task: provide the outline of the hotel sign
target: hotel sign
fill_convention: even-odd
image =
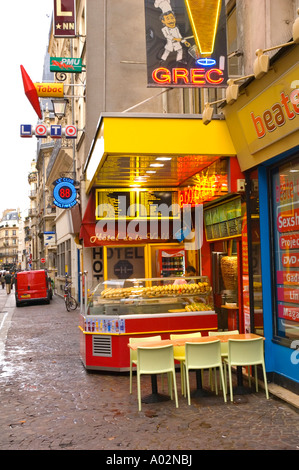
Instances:
[[[203,87],[207,88],[226,87],[228,79],[226,57],[227,56],[225,2],[221,0],[176,0],[145,0],[146,41],[147,49],[147,78],[149,87]]]
[[[76,0],[54,0],[54,12],[53,31],[54,37],[67,38],[71,38],[76,36]]]

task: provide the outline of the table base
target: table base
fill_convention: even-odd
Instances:
[[[161,402],[168,401],[171,399],[170,396],[165,395],[158,393],[155,393],[151,394],[142,398],[142,403],[146,403],[147,404],[152,403],[156,403]]]

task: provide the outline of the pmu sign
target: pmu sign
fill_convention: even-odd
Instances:
[[[31,138],[34,134],[38,138],[47,138],[48,136],[54,139],[60,139],[64,137],[68,139],[77,139],[77,126],[69,125],[64,128],[59,125],[52,125],[49,127],[43,124],[38,124],[34,129],[32,125],[21,124],[20,129],[20,136],[23,138]]]
[[[54,37],[67,38],[76,37],[76,0],[54,0],[54,12],[53,31]]]
[[[54,57],[50,57],[50,71],[53,72],[75,73],[81,73],[82,71],[82,59],[80,58],[68,58]]]

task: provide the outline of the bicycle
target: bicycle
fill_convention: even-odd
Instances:
[[[64,290],[64,296],[65,304],[67,311],[73,310],[77,309],[78,305],[78,304],[75,298],[71,296],[70,287],[71,289],[71,282],[68,282],[67,276],[66,279]]]

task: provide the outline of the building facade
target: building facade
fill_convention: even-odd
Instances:
[[[155,88],[147,86],[147,39],[153,34],[145,28],[145,2],[138,0],[115,2],[111,0],[77,0],[77,36],[71,39],[54,37],[50,32],[48,54],[52,57],[80,57],[86,66],[82,73],[65,74],[64,85],[68,102],[66,114],[59,122],[50,105],[44,117],[51,122],[78,125],[78,139],[74,142],[46,140],[39,146],[36,163],[38,175],[37,190],[39,196],[35,203],[37,237],[34,259],[46,258],[46,267],[53,272],[58,293],[62,293],[66,273],[72,278],[74,294],[79,295],[80,273],[87,272],[85,280],[90,291],[101,280],[115,275],[115,266],[120,261],[144,265],[143,276],[148,277],[154,274],[156,249],[144,243],[141,263],[139,245],[102,242],[91,245],[84,234],[99,221],[95,214],[96,205],[106,189],[129,190],[139,176],[139,191],[148,189],[140,171],[141,165],[150,158],[175,157],[176,165],[160,178],[152,177],[150,188],[162,189],[174,186],[185,195],[191,176],[198,175],[199,180],[209,181],[206,169],[217,161],[220,169],[226,165],[227,185],[226,196],[237,198],[243,218],[243,225],[236,239],[204,238],[204,249],[191,257],[201,274],[206,274],[213,280],[214,273],[211,260],[217,253],[228,254],[238,258],[239,274],[238,299],[241,308],[232,319],[242,331],[253,331],[266,335],[267,370],[279,382],[283,376],[288,387],[298,388],[298,376],[291,359],[293,351],[292,343],[298,339],[296,324],[290,326],[292,339],[282,340],[277,313],[282,307],[269,307],[274,287],[268,256],[265,251],[271,228],[265,231],[260,222],[261,210],[263,220],[270,220],[267,202],[269,170],[273,171],[273,179],[279,179],[271,165],[277,161],[282,165],[277,174],[283,171],[284,157],[297,155],[294,141],[298,136],[296,97],[291,126],[295,126],[290,138],[280,136],[279,141],[256,149],[261,141],[258,135],[257,144],[239,122],[248,118],[244,110],[252,97],[262,96],[271,85],[272,76],[287,74],[296,65],[297,44],[293,45],[293,52],[284,52],[286,48],[271,49],[292,40],[293,24],[297,18],[298,0],[228,0],[224,2],[227,32],[227,58],[229,78],[239,85],[239,94],[231,107],[226,101],[227,83],[222,88],[182,87]],[[73,178],[78,191],[78,204],[69,211],[52,206],[53,183],[63,176]],[[266,50],[271,62],[270,73],[258,81],[253,73],[257,49]],[[212,103],[214,118],[208,126],[204,126],[202,117],[206,103]],[[263,124],[256,120],[257,133],[274,126],[273,115],[267,115]],[[44,237],[47,232],[55,232],[55,243],[50,247],[45,245]],[[179,179],[181,169],[192,171]],[[183,167],[178,164],[183,155]]]

